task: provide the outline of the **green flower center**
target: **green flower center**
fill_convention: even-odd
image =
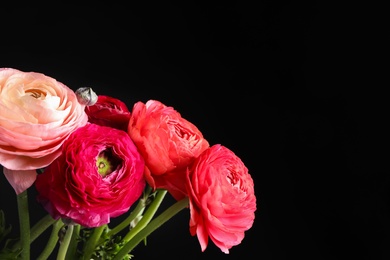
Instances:
[[[107,148],[107,149],[101,152],[98,156],[96,162],[97,169],[99,174],[103,177],[104,177],[110,174],[117,169],[121,162],[121,159],[114,155],[114,154],[111,148]]]

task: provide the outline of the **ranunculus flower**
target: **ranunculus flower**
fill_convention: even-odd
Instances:
[[[97,101],[94,105],[86,107],[85,110],[89,118],[89,122],[94,123],[99,125],[108,126],[127,131],[128,126],[130,118],[130,112],[125,103],[120,100],[113,97],[108,96],[104,95],[98,95]]]
[[[197,235],[202,251],[206,250],[208,243],[208,237],[225,253],[229,253],[229,249],[233,246],[240,244],[244,237],[244,232],[252,227],[255,217],[254,213],[256,209],[256,198],[254,192],[254,183],[248,170],[239,157],[238,157],[229,149],[219,144],[212,146],[201,154],[196,160],[193,165],[188,171],[186,184],[188,189],[190,210],[190,232],[192,236]]]
[[[38,175],[35,184],[38,194],[38,200],[54,219],[61,218],[67,219],[86,227],[96,227],[110,222],[110,218],[118,216],[128,211],[131,206],[141,195],[146,184],[143,173],[144,167],[144,161],[128,134],[121,130],[89,123],[75,131],[63,144],[61,156],[46,168],[44,172]]]
[[[31,72],[25,72],[11,68],[0,68],[0,164],[4,166],[4,172],[8,180],[18,194],[32,185],[36,177],[35,170],[46,166],[59,156],[62,143],[76,129],[86,124],[88,119],[84,110],[86,106],[79,103],[73,90],[55,79],[41,73]]]
[[[199,129],[193,124],[184,118],[172,107],[167,106],[156,100],[150,100],[145,103],[139,102],[134,104],[131,114],[128,131],[130,136],[145,159],[146,169],[145,174],[147,181],[152,188],[165,188],[177,201],[186,196],[185,179],[186,169],[203,151],[209,147],[209,143],[203,136]]]

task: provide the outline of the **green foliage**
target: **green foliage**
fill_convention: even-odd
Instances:
[[[3,211],[4,210],[0,210],[0,243],[2,243],[4,239],[8,236],[11,231],[12,228],[11,225],[7,225],[9,226],[7,227],[5,219],[5,215]]]
[[[11,244],[13,240],[9,238],[8,237],[12,229],[12,226],[6,224],[5,216],[4,212],[0,209],[0,243],[1,245],[4,241],[4,246],[0,250],[0,259],[5,260],[17,259],[21,252],[21,250],[15,250],[17,251],[11,250],[10,244]]]
[[[124,244],[124,243],[122,239],[123,237],[119,235],[112,236],[108,236],[106,235],[107,231],[106,232],[102,234],[101,238],[105,240],[99,244],[96,248],[92,256],[91,255],[91,259],[108,260],[114,259],[115,255],[121,250]],[[86,243],[91,234],[92,230],[88,229],[83,229],[82,232],[81,239],[82,243]],[[129,254],[123,259],[125,260],[129,260],[133,258],[133,255]]]

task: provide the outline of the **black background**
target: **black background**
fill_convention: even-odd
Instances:
[[[389,174],[384,169],[385,156],[378,148],[382,147],[385,119],[382,115],[385,107],[384,96],[375,88],[375,84],[366,84],[367,70],[360,71],[361,66],[370,67],[372,63],[361,64],[363,59],[376,53],[362,43],[371,29],[366,22],[367,12],[357,12],[350,6],[318,2],[238,1],[209,3],[170,1],[168,2],[120,5],[113,2],[91,5],[67,5],[17,7],[3,8],[1,17],[0,66],[40,72],[57,79],[73,89],[90,85],[98,94],[109,95],[119,98],[131,108],[134,102],[155,99],[175,108],[187,119],[197,125],[211,144],[220,143],[234,151],[246,164],[254,180],[258,205],[255,222],[240,245],[232,248],[227,256],[211,243],[203,254],[195,237],[191,237],[188,230],[188,212],[182,212],[150,236],[147,247],[140,246],[133,252],[138,260],[159,257],[174,259],[198,259],[203,258],[234,259],[390,259]],[[15,210],[16,199],[11,196],[12,190],[1,176],[1,208]],[[42,212],[34,206],[32,221]],[[10,218],[11,222],[17,227],[16,218]]]

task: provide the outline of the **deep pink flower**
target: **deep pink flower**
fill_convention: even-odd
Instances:
[[[226,147],[218,144],[212,146],[201,154],[196,160],[188,172],[187,185],[190,203],[190,233],[197,236],[201,246],[202,252],[207,248],[209,236],[213,243],[225,253],[229,253],[229,249],[233,246],[240,244],[244,237],[244,232],[252,227],[255,217],[254,213],[256,209],[256,198],[254,192],[254,183],[248,170],[239,157]]]
[[[94,105],[86,107],[85,111],[87,114],[89,119],[88,121],[99,125],[108,126],[112,127],[126,131],[129,123],[130,116],[130,112],[127,107],[125,103],[120,100],[113,97],[108,96],[104,95],[98,95],[98,100]]]
[[[186,169],[203,151],[209,147],[209,143],[203,136],[199,129],[193,124],[184,118],[172,107],[167,106],[159,101],[154,100],[150,100],[145,103],[139,102],[134,104],[131,114],[128,132],[134,142],[145,159],[146,167],[145,175],[150,186],[154,188],[162,188],[166,189],[178,200],[186,196],[185,179]]]
[[[118,216],[128,211],[131,206],[141,195],[146,183],[143,174],[144,162],[136,147],[126,132],[113,128],[88,123],[87,125],[75,131],[65,142],[62,149],[62,155],[46,168],[44,172],[38,175],[35,185],[38,192],[38,199],[53,218],[65,218],[87,227],[96,227],[110,222],[110,218]]]

